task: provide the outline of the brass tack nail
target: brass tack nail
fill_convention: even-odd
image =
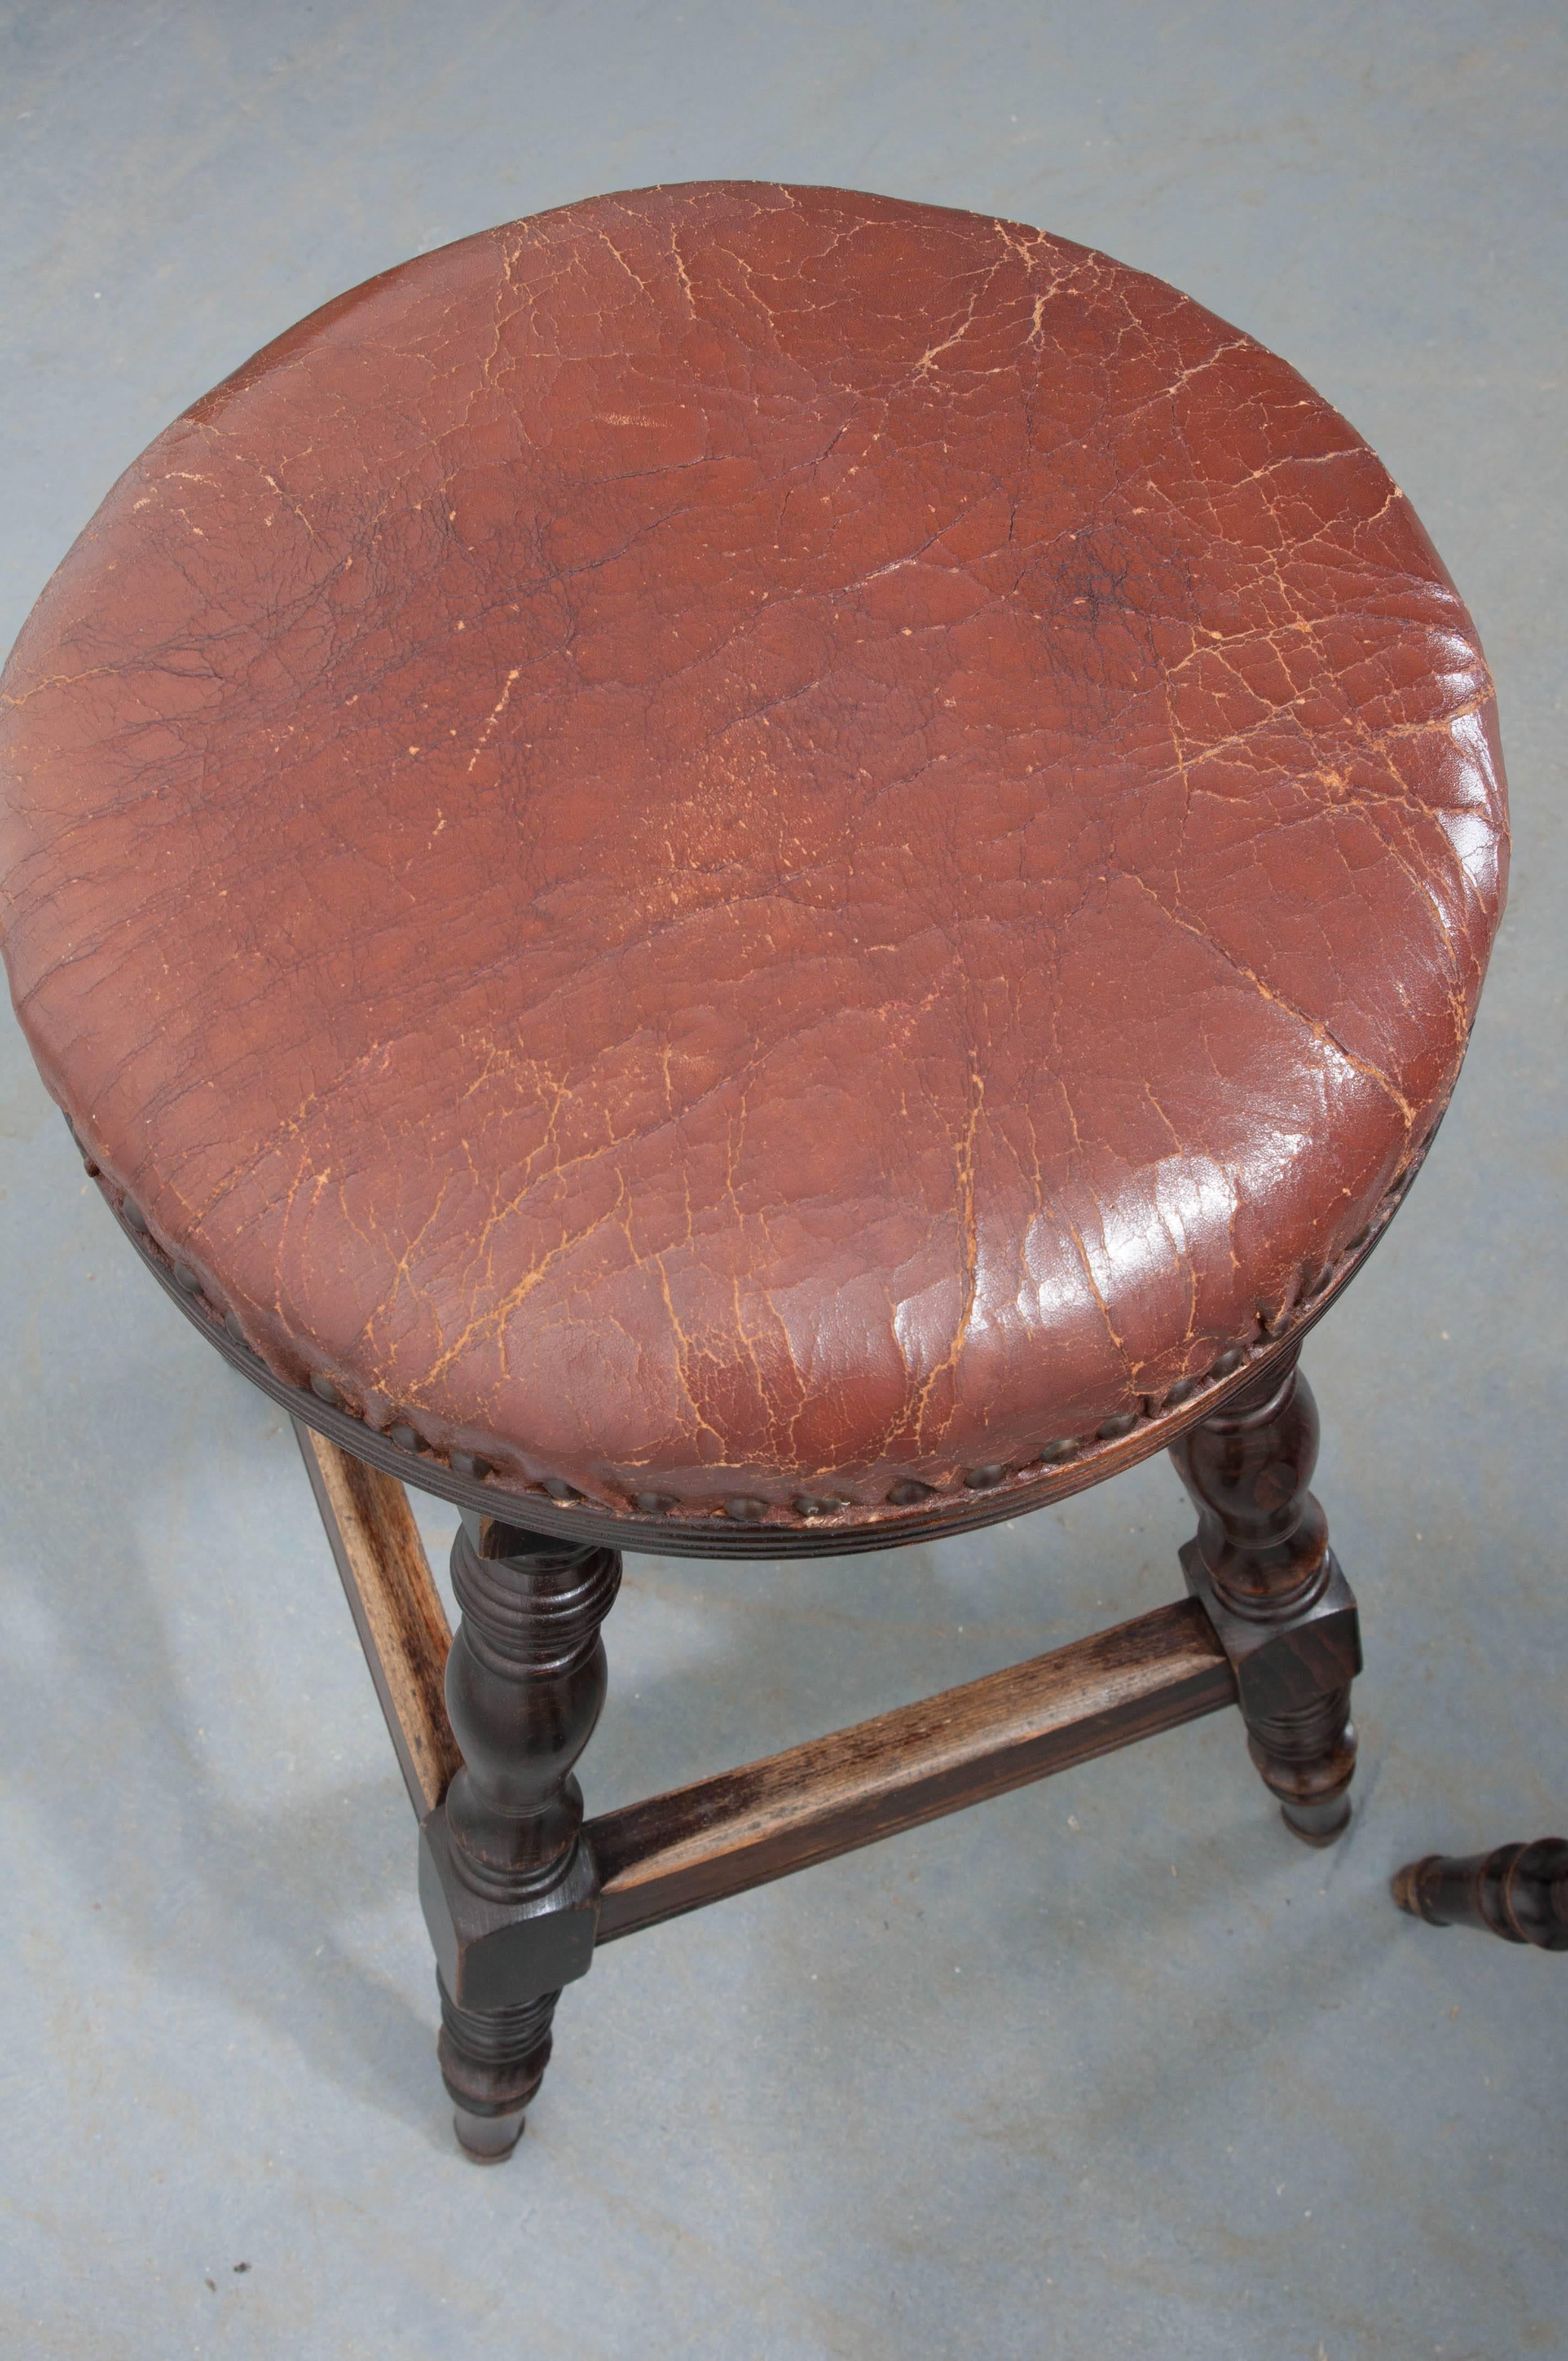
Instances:
[[[664,1513],[671,1510],[674,1504],[671,1497],[656,1491],[642,1491],[633,1496],[633,1504],[641,1511],[647,1514]]]
[[[930,1496],[935,1488],[918,1479],[909,1478],[901,1480],[894,1485],[887,1495],[888,1501],[893,1505],[912,1506]]]
[[[1133,1412],[1117,1413],[1101,1422],[1096,1431],[1097,1439],[1107,1441],[1118,1439],[1132,1432],[1138,1422],[1138,1413]]]
[[[981,1490],[993,1488],[1003,1482],[1009,1471],[1004,1464],[988,1464],[968,1470],[962,1479],[967,1488]]]
[[[1362,1228],[1349,1242],[1345,1250],[1347,1254],[1359,1252],[1365,1245],[1370,1235],[1370,1224]]]
[[[1073,1456],[1080,1447],[1079,1438],[1072,1436],[1064,1436],[1053,1440],[1043,1446],[1039,1454],[1040,1460],[1047,1464],[1058,1464]]]
[[[128,1195],[123,1198],[120,1210],[122,1217],[129,1227],[138,1235],[145,1235],[148,1227],[146,1218],[133,1200]]]
[[[792,1506],[796,1514],[808,1519],[832,1514],[849,1504],[842,1499],[833,1497],[803,1495],[795,1496]]]
[[[766,1517],[768,1503],[758,1499],[741,1496],[731,1496],[724,1504],[725,1514],[734,1521],[747,1522],[760,1521]]]
[[[236,1313],[231,1310],[225,1313],[224,1323],[226,1332],[236,1343],[248,1349],[249,1342],[243,1326]]]
[[[331,1378],[323,1373],[319,1371],[312,1374],[310,1380],[311,1390],[323,1401],[330,1406],[341,1406],[342,1398],[339,1389]]]
[[[404,1451],[416,1452],[423,1448],[423,1439],[414,1428],[406,1422],[400,1422],[389,1426],[386,1431],[389,1439]]]
[[[1239,1367],[1246,1356],[1245,1348],[1237,1345],[1227,1348],[1217,1356],[1211,1368],[1210,1374],[1211,1378],[1223,1378]]]
[[[187,1264],[182,1261],[176,1261],[173,1265],[173,1276],[178,1286],[184,1291],[194,1294],[202,1291],[202,1281],[198,1274]]]
[[[1163,1406],[1167,1409],[1173,1409],[1189,1400],[1198,1389],[1201,1380],[1196,1377],[1189,1376],[1177,1381],[1166,1393]]]
[[[551,1477],[543,1480],[543,1488],[549,1496],[558,1501],[565,1502],[576,1501],[582,1498],[581,1492],[563,1479]]]
[[[481,1456],[463,1452],[454,1452],[449,1455],[452,1470],[463,1477],[476,1480],[482,1480],[493,1473],[492,1464]]]
[[[1334,1276],[1334,1265],[1331,1262],[1323,1264],[1303,1287],[1302,1301],[1310,1301],[1324,1290]]]

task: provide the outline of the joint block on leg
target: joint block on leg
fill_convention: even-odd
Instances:
[[[562,1875],[543,1892],[518,1901],[500,1901],[476,1893],[460,1873],[444,1809],[437,1807],[422,1823],[420,1842],[420,1894],[443,1987],[458,2010],[484,2014],[514,2009],[585,1975],[591,1962],[597,1936],[599,1902],[598,1880],[591,1854],[580,1840],[573,1847]]]
[[[1322,1581],[1308,1604],[1274,1617],[1243,1612],[1218,1596],[1197,1540],[1180,1552],[1189,1589],[1205,1609],[1235,1674],[1239,1701],[1248,1733],[1249,1752],[1292,1832],[1309,1843],[1329,1844],[1343,1831],[1351,1817],[1347,1792],[1355,1764],[1356,1739],[1348,1711],[1351,1685],[1363,1667],[1356,1603],[1336,1559],[1328,1553]]]
[[[1187,1543],[1179,1554],[1189,1590],[1203,1605],[1235,1673],[1243,1712],[1247,1721],[1300,1713],[1330,1693],[1347,1688],[1363,1669],[1357,1604],[1337,1560],[1330,1553],[1324,1583],[1310,1604],[1296,1613],[1274,1620],[1240,1613],[1218,1598],[1196,1541]]]

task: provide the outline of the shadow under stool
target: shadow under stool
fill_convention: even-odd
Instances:
[[[586,201],[422,255],[325,305],[196,402],[116,484],[40,598],[3,676],[0,913],[17,1015],[87,1164],[136,1252],[219,1353],[291,1413],[420,1823],[420,1888],[439,1964],[442,2071],[470,2154],[507,2154],[545,2070],[557,2000],[604,1942],[1209,1712],[1239,1706],[1253,1761],[1296,1836],[1328,1844],[1348,1822],[1357,1611],[1310,1487],[1319,1430],[1299,1350],[1384,1232],[1425,1156],[1458,1074],[1502,902],[1507,819],[1490,681],[1472,622],[1408,502],[1357,434],[1285,363],[1157,280],[1024,225],[836,190],[707,182]],[[670,1795],[588,1819],[576,1773],[607,1691],[602,1632],[626,1551],[768,1560],[919,1543],[1040,1508],[1169,1449],[1198,1511],[1179,1600],[1060,1651]],[[406,1483],[456,1504],[452,1638],[417,1538]]]

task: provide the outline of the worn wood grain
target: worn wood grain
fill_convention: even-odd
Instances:
[[[296,1420],[294,1429],[411,1800],[421,1819],[440,1803],[461,1762],[446,1715],[443,1680],[452,1635],[404,1488],[396,1478],[359,1460]]]
[[[601,1817],[586,1828],[602,1883],[598,1941],[610,1940],[1222,1708],[1236,1699],[1235,1677],[1201,1606],[1186,1599],[1053,1653],[756,1763]]]

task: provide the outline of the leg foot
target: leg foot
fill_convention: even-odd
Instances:
[[[454,2125],[459,2144],[477,2161],[496,2162],[510,2155],[524,2130],[525,2113],[540,2087],[552,2049],[552,2025],[559,1993],[550,1993],[514,2007],[481,2012],[457,2007],[438,1977],[443,2025],[437,2057],[445,2088],[455,2105]]]
[[[525,2127],[525,2115],[521,2112],[499,2117],[480,2117],[460,2108],[454,2111],[454,2129],[459,2147],[470,2161],[487,2166],[505,2161],[516,2147]]]
[[[1327,1804],[1294,1807],[1281,1804],[1281,1819],[1288,1830],[1302,1841],[1315,1848],[1324,1848],[1336,1841],[1348,1827],[1352,1815],[1350,1799],[1346,1796]]]
[[[1198,1534],[1180,1553],[1189,1588],[1204,1606],[1235,1671],[1251,1758],[1280,1806],[1285,1825],[1301,1840],[1318,1847],[1334,1842],[1347,1827],[1357,1741],[1349,1713],[1351,1683],[1362,1666],[1355,1602],[1330,1546],[1323,1512],[1308,1488],[1317,1454],[1318,1421],[1312,1396],[1292,1356],[1273,1366],[1172,1447],[1172,1457],[1200,1513]]]
[[[1352,1811],[1348,1790],[1354,1768],[1358,1742],[1349,1717],[1349,1688],[1334,1689],[1298,1715],[1259,1716],[1249,1729],[1248,1752],[1266,1784],[1280,1801],[1281,1818],[1291,1832],[1308,1843],[1322,1847],[1334,1841],[1349,1825]]]

